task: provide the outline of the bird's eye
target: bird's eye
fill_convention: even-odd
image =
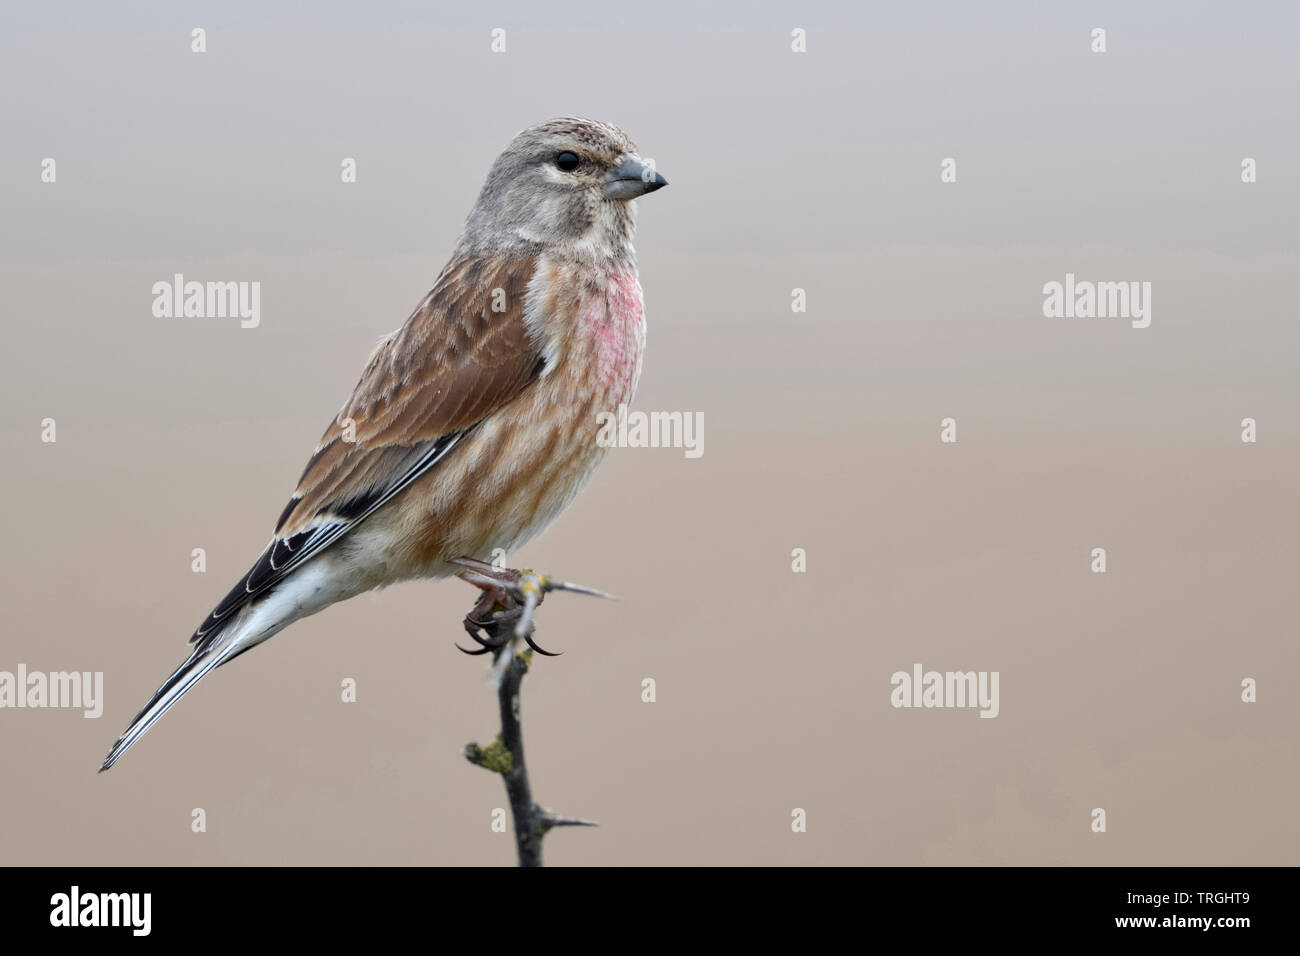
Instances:
[[[574,153],[569,151],[559,152],[555,159],[555,164],[560,170],[568,172],[576,169],[580,163],[580,158]]]

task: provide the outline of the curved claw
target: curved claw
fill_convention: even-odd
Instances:
[[[553,657],[562,656],[562,652],[549,652],[537,645],[533,640],[531,635],[526,635],[525,639],[529,647],[536,652],[544,656]]]
[[[482,637],[477,633],[477,628],[482,625],[476,625],[475,630],[471,630],[467,625],[466,631],[469,636],[477,643],[481,646],[487,648],[492,648],[499,647],[501,642],[494,639],[486,639]]]
[[[462,647],[457,643],[454,643],[454,646],[463,653],[470,656],[478,656],[490,653],[492,649],[485,646],[476,650],[469,650]]]

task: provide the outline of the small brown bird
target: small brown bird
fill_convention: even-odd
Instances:
[[[270,543],[247,574],[197,628],[190,657],[167,679],[110,750],[100,770],[107,770],[205,674],[273,636],[296,620],[366,591],[406,579],[444,577],[464,570],[458,559],[488,560],[495,549],[514,550],[544,530],[575,497],[603,455],[597,416],[631,400],[640,374],[645,335],[642,294],[633,249],[635,198],[668,184],[622,131],[605,123],[561,117],[520,132],[494,163],[448,265],[405,323],[376,346],[352,395],[321,438],[277,524]]]

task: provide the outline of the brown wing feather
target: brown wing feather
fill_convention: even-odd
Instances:
[[[533,259],[494,257],[454,259],[442,272],[433,289],[400,330],[378,343],[351,397],[326,430],[278,522],[274,539],[251,569],[196,631],[191,640],[214,639],[233,612],[273,585],[306,558],[326,548],[444,456],[464,433],[517,396],[541,371],[542,354],[529,335],[524,316],[527,289],[536,268]]]
[[[402,328],[379,343],[351,397],[323,435],[276,530],[278,536],[288,538],[335,505],[363,499],[393,478],[392,469],[414,446],[465,430],[513,399],[535,374],[541,355],[528,336],[523,316],[526,293],[535,268],[533,260],[474,259],[449,263],[429,295]]]

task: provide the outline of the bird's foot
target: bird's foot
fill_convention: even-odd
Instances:
[[[540,647],[533,640],[535,612],[547,593],[554,591],[568,591],[608,598],[612,596],[591,588],[557,580],[548,575],[536,573],[529,569],[519,570],[499,568],[494,565],[471,558],[462,557],[449,562],[463,568],[457,576],[484,592],[464,621],[465,630],[480,647],[472,650],[456,646],[466,654],[478,655],[502,651],[520,639],[535,651],[545,656],[559,656]]]

